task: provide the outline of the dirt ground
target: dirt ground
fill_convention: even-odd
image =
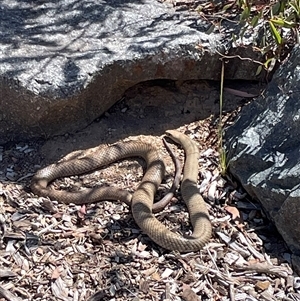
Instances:
[[[13,293],[17,300],[184,300],[190,301],[201,300],[288,300],[298,294],[296,283],[298,279],[290,266],[291,256],[280,236],[266,219],[260,205],[251,200],[235,180],[220,175],[218,145],[219,84],[207,81],[176,82],[172,81],[153,81],[139,84],[127,91],[122,99],[104,115],[87,127],[73,134],[50,138],[46,141],[30,141],[7,145],[0,148],[0,218],[1,225],[0,264],[0,295],[11,301],[4,293]],[[179,129],[198,143],[201,155],[199,162],[199,188],[207,203],[214,231],[211,241],[202,251],[183,254],[163,250],[138,229],[127,206],[119,202],[104,202],[80,206],[63,204],[33,195],[29,187],[30,179],[38,169],[56,161],[73,151],[82,150],[104,144],[109,144],[140,135],[151,135],[153,143],[160,145],[167,161],[167,174],[159,193],[158,198],[171,186],[174,173],[173,163],[160,140],[166,129]],[[143,162],[138,159],[121,161],[86,175],[56,180],[52,186],[56,189],[77,189],[107,184],[134,191],[143,176]],[[190,230],[188,215],[179,192],[170,205],[157,215],[158,219],[175,231],[188,234]],[[223,119],[231,122],[237,111],[247,100],[228,89],[224,96]],[[227,87],[257,95],[261,88],[256,83],[228,82]],[[175,145],[171,145],[178,157],[184,163],[184,153]]]
[[[142,83],[133,87],[125,93],[124,97],[103,116],[86,128],[73,135],[66,135],[62,137],[57,137],[46,142],[42,147],[41,152],[47,162],[54,161],[71,151],[81,149],[93,147],[103,143],[112,143],[131,136],[144,135],[162,136],[167,129],[174,129],[191,123],[200,120],[205,120],[213,115],[217,116],[219,113],[219,88],[218,83],[206,81],[196,81],[178,82],[165,80]],[[245,99],[231,94],[225,91],[224,99],[224,111],[230,112],[245,102]],[[238,89],[243,87],[246,92],[256,94],[260,89],[254,84],[249,84],[246,89],[243,82],[239,83],[229,83],[228,86],[233,86]]]

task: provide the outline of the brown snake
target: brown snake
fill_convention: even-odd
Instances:
[[[66,156],[56,163],[48,166],[38,171],[33,178],[31,182],[31,190],[38,195],[51,198],[67,204],[72,203],[76,204],[91,203],[103,200],[121,200],[131,207],[132,194],[126,190],[122,190],[115,187],[95,187],[91,189],[86,189],[79,192],[72,192],[53,190],[47,185],[55,179],[62,177],[82,174],[99,168],[126,157],[135,156],[143,142],[137,142],[131,141],[129,142],[122,142],[103,148],[98,147],[83,151],[76,151]],[[154,213],[160,212],[170,203],[179,184],[181,176],[182,170],[181,164],[164,138],[163,140],[164,144],[171,156],[175,166],[175,175],[173,183],[167,194],[160,200],[153,204],[152,211]],[[111,154],[106,158],[104,158],[107,153]],[[150,145],[145,144],[144,147],[150,147]]]
[[[48,184],[56,178],[61,177],[81,174],[111,163],[124,158],[137,156],[144,158],[147,164],[147,169],[141,183],[133,194],[131,201],[132,214],[139,227],[155,242],[159,245],[167,249],[182,252],[196,251],[202,248],[210,239],[212,230],[206,205],[197,188],[199,150],[196,144],[189,138],[185,135],[175,130],[166,131],[167,136],[184,147],[186,156],[183,177],[181,187],[181,193],[189,212],[193,231],[191,236],[185,237],[170,231],[163,224],[157,220],[152,211],[154,196],[165,174],[165,166],[162,157],[155,147],[150,144],[136,141],[122,142],[109,146],[103,151],[97,152],[91,156],[81,156],[76,158],[50,165],[38,171],[32,179],[31,187],[32,191],[38,195],[47,196],[65,203],[75,203],[79,204],[96,202],[102,199],[125,199],[128,195],[126,191],[118,190],[119,194],[116,197],[116,190],[106,187],[99,189],[90,189],[86,191],[75,192],[69,193],[65,191],[52,190],[48,188]]]

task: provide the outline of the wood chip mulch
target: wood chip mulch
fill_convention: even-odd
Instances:
[[[29,188],[30,178],[40,166],[35,165],[38,152],[38,143],[23,143],[0,148],[0,300],[121,300],[179,300],[191,301],[205,300],[300,300],[300,279],[293,271],[291,265],[291,255],[277,232],[267,219],[260,205],[251,199],[233,179],[221,176],[219,169],[219,154],[217,150],[217,125],[211,118],[179,128],[199,143],[201,154],[199,161],[200,176],[199,187],[201,193],[207,202],[213,227],[213,237],[202,251],[183,254],[167,251],[154,244],[136,225],[127,206],[119,202],[103,202],[81,206],[61,204],[55,201],[33,195]],[[56,188],[67,189],[77,189],[82,186],[93,186],[109,182],[133,192],[144,172],[139,160],[126,160],[84,176],[76,176],[55,181],[52,185]],[[158,219],[174,231],[182,233],[190,233],[188,214],[178,191],[174,200],[161,212],[156,215]],[[167,177],[162,186],[161,192],[171,186],[174,169],[169,158]],[[183,153],[176,145],[171,145],[183,161]]]

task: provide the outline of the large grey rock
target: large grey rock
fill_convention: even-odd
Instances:
[[[236,122],[226,133],[230,172],[239,180],[250,195],[261,202],[266,212],[275,224],[289,247],[296,257],[300,255],[300,96],[300,45],[294,47],[289,60],[277,70],[266,92],[263,96],[243,109],[241,114]]]
[[[206,32],[211,25],[202,22],[197,14],[176,12],[170,7],[155,0],[133,1],[114,0],[109,1],[89,0],[26,1],[4,0],[0,3],[0,85],[1,96],[0,103],[0,144],[10,140],[23,140],[31,137],[48,136],[76,130],[85,126],[103,113],[121,97],[125,90],[139,82],[155,79],[172,79],[177,80],[200,79],[219,79],[221,64],[217,50],[222,51],[222,36],[218,34],[207,35]],[[256,65],[237,59],[235,63],[227,64],[225,76],[229,79],[255,79]],[[242,54],[244,48],[234,49],[229,54]],[[229,49],[232,45],[224,39],[224,49]],[[260,54],[254,53],[252,58],[257,60]]]

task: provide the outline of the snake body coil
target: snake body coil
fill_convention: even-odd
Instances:
[[[202,248],[209,241],[211,234],[211,225],[206,205],[197,188],[198,166],[198,162],[199,152],[196,144],[189,138],[185,135],[177,131],[166,131],[167,136],[184,147],[186,157],[184,171],[181,187],[181,192],[188,209],[194,231],[192,235],[188,237],[183,237],[170,231],[161,223],[156,218],[152,212],[154,196],[165,174],[165,164],[158,150],[150,144],[136,141],[122,142],[100,149],[96,148],[92,155],[85,155],[75,156],[63,161],[48,166],[38,171],[32,179],[31,188],[35,194],[49,197],[65,203],[74,203],[78,204],[95,202],[103,199],[122,200],[131,203],[133,217],[140,228],[155,242],[159,245],[167,249],[182,252],[196,251]],[[49,189],[48,184],[56,178],[82,174],[124,158],[137,156],[144,158],[147,164],[147,169],[141,183],[133,194],[131,200],[131,194],[123,190],[110,189],[110,187],[91,189],[71,193],[64,191]]]

